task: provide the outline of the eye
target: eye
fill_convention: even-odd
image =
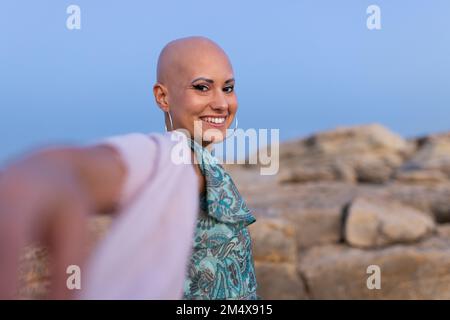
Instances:
[[[209,88],[208,86],[201,84],[196,84],[198,85],[193,85],[193,88],[196,90],[203,91],[201,92],[206,92]]]
[[[224,88],[223,91],[227,93],[230,93],[234,91],[234,86],[228,86]]]

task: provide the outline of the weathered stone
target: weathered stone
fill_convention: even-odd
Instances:
[[[414,207],[421,211],[426,212],[435,219],[438,223],[450,222],[450,184],[436,185],[408,185],[395,183],[385,187],[385,193],[389,198]]]
[[[430,170],[439,171],[445,174],[450,179],[450,134],[444,134],[442,135],[430,136],[422,142],[422,146],[418,150],[399,170]]]
[[[253,256],[256,261],[275,262],[296,262],[296,250],[294,234],[294,228],[286,222],[282,221],[281,219],[259,218],[258,221],[250,226],[250,233],[253,240]]]
[[[256,276],[258,284],[257,294],[263,299],[304,299],[308,298],[302,279],[298,275],[296,265],[295,263],[281,263],[263,262],[255,261]]]
[[[437,170],[423,169],[425,170],[400,170],[395,173],[395,179],[400,182],[409,184],[430,185],[444,183],[448,183],[448,179],[446,175],[442,172]]]
[[[311,167],[297,166],[299,167],[290,168],[286,170],[282,170],[278,177],[280,183],[302,183],[310,181],[328,181],[335,180],[335,174],[331,168],[325,167]]]
[[[447,223],[447,224],[438,225],[437,228],[437,235],[441,238],[450,239],[450,224]]]
[[[363,125],[347,127],[338,127],[332,130],[324,131],[307,138],[307,143],[322,152],[329,153],[353,152],[358,151],[386,149],[404,152],[408,148],[406,141],[401,137],[379,124],[369,124],[367,125]]]
[[[315,134],[300,141],[282,144],[280,151],[280,173],[278,177],[279,182],[284,183],[338,180],[348,182],[357,182],[382,183],[390,180],[394,172],[413,151],[414,147],[400,136],[377,124],[349,127],[342,127],[332,130]]]
[[[378,250],[367,250],[352,248],[342,245],[331,245],[311,248],[300,260],[299,269],[307,287],[310,298],[315,299],[450,299],[450,243],[446,240],[433,238],[426,244],[415,246],[397,245]],[[367,280],[373,273],[367,274],[370,265],[379,266],[381,273],[381,289],[368,289]]]
[[[401,161],[402,160],[398,159],[396,165],[388,165],[386,161],[380,161],[380,159],[373,157],[373,155],[368,156],[362,156],[359,158],[354,160],[355,164],[354,164],[356,176],[358,182],[367,183],[383,183],[389,180],[393,174],[395,166],[401,165]]]
[[[350,165],[352,164],[346,163],[346,162],[339,159],[337,159],[332,163],[331,167],[334,173],[334,176],[336,180],[345,182],[349,183],[353,183],[357,182],[358,177],[355,171],[355,168]]]
[[[342,221],[341,208],[337,206],[332,207],[314,208],[306,208],[290,209],[285,215],[289,220],[295,229],[296,244],[299,249],[321,244],[336,243],[341,240]]]
[[[377,247],[395,243],[400,243],[413,242],[421,239],[431,234],[434,230],[434,221],[427,215],[414,208],[393,202],[387,202],[381,199],[372,199],[359,197],[355,199],[350,206],[345,228],[345,239],[351,246],[366,248]]]

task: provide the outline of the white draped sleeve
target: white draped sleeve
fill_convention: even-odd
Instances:
[[[163,134],[142,134],[134,133],[110,138],[98,142],[115,148],[123,161],[127,172],[119,206],[120,211],[105,238],[98,244],[86,266],[86,271],[82,276],[82,288],[79,298],[84,299],[178,299],[182,297],[183,287],[192,246],[194,230],[198,209],[198,180],[193,165],[173,160],[173,147],[181,147],[190,152],[186,139],[169,133]]]

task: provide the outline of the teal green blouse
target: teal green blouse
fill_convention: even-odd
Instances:
[[[256,221],[241,196],[231,178],[208,150],[191,139],[191,147],[194,151],[199,162],[199,166],[206,180],[206,192],[200,196],[200,210],[195,231],[192,255],[188,267],[188,272],[184,287],[184,299],[257,299],[256,290],[257,286],[250,237],[247,226]]]

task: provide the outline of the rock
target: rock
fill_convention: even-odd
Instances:
[[[263,262],[255,261],[256,276],[258,284],[257,294],[263,299],[304,299],[308,298],[303,281],[298,275],[295,263],[281,263]]]
[[[305,248],[316,245],[339,242],[342,238],[342,215],[343,209],[352,199],[361,194],[378,194],[384,189],[378,185],[356,185],[339,182],[332,182],[326,183],[322,181],[316,183],[276,185],[266,189],[259,186],[252,189],[246,188],[245,196],[252,210],[258,218],[260,214],[263,216],[269,216],[287,221],[295,230],[295,235],[296,243],[298,248]]]
[[[354,168],[348,163],[339,159],[336,159],[331,166],[332,171],[333,169],[335,179],[339,181],[341,181],[349,183],[353,183],[357,182],[358,178]]]
[[[448,178],[450,178],[450,134],[443,134],[441,135],[436,135],[428,137],[423,140],[419,149],[399,170],[407,170],[411,171],[426,170],[440,171]]]
[[[290,164],[284,163],[283,170],[281,170],[277,178],[280,183],[303,183],[313,181],[332,181],[334,180],[352,183],[356,182],[357,178],[355,171],[352,165],[341,159],[338,158],[334,159],[330,159],[321,163],[319,161],[313,164],[306,164],[304,159],[300,166],[294,163]]]
[[[404,243],[417,241],[431,234],[435,228],[434,221],[426,214],[414,208],[395,202],[387,202],[381,199],[373,199],[358,197],[351,204],[345,226],[345,239],[351,246],[365,248],[371,248],[383,246],[396,243]]]
[[[305,208],[291,209],[286,215],[290,222],[295,229],[296,246],[300,249],[318,245],[332,243],[337,243],[341,240],[342,220],[341,209],[338,205],[333,207],[313,208]]]
[[[314,167],[298,166],[300,167],[295,167],[288,170],[281,170],[281,171],[278,177],[281,183],[302,183],[312,181],[328,181],[335,180],[335,174],[331,168],[323,167]]]
[[[280,219],[266,218],[258,218],[257,222],[249,227],[253,242],[253,254],[255,262],[256,275],[258,284],[258,288],[257,293],[264,299],[301,299],[307,297],[302,280],[298,276],[296,268],[297,256],[294,234],[294,228],[287,222]]]
[[[243,195],[251,207],[260,208],[270,208],[275,211],[281,216],[295,216],[302,208],[319,208],[342,207],[352,199],[362,190],[368,190],[370,193],[385,189],[379,185],[372,184],[358,185],[351,184],[335,181],[320,181],[318,182],[312,182],[301,184],[279,184],[263,186],[264,185],[255,185],[250,188],[246,187]]]
[[[274,262],[296,262],[296,250],[294,234],[294,228],[286,222],[282,221],[281,219],[259,218],[256,223],[252,224],[249,228],[253,244],[253,255],[255,261]]]
[[[450,299],[450,244],[448,239],[432,238],[417,246],[395,245],[379,250],[366,250],[348,247],[344,245],[330,245],[312,248],[303,256],[299,263],[299,269],[311,299],[446,299]],[[381,274],[381,289],[368,289],[367,280],[374,273],[367,273],[368,267],[372,265],[379,266]]]
[[[278,177],[279,183],[301,183],[313,181],[327,181],[336,180],[352,183],[356,182],[383,183],[390,179],[397,168],[403,164],[405,158],[413,153],[415,147],[399,136],[378,124],[349,127],[339,127],[335,129],[313,135],[302,140],[285,143],[280,145],[280,172]]]
[[[383,183],[389,180],[393,174],[396,167],[401,165],[401,159],[397,158],[391,162],[390,162],[385,159],[381,160],[377,158],[372,155],[362,155],[354,160],[354,168],[356,177],[358,182],[363,183]]]
[[[446,175],[442,172],[437,170],[423,169],[425,170],[400,170],[395,173],[395,179],[399,182],[409,184],[427,185],[431,185],[443,183],[448,183],[448,179]]]
[[[392,132],[383,126],[378,124],[370,124],[366,125],[362,125],[349,127],[338,127],[332,130],[322,132],[312,136],[307,139],[307,143],[317,149],[324,153],[333,153],[333,154],[345,152],[365,151],[370,150],[370,151],[384,149],[402,152],[406,151],[407,145],[406,141],[398,135]]]
[[[388,198],[395,200],[416,208],[421,211],[429,213],[429,215],[434,217],[434,220],[439,223],[450,222],[450,184],[430,185],[407,185],[395,183],[385,187],[385,192]]]
[[[437,226],[437,233],[439,237],[447,239],[450,239],[450,224],[442,224]]]

